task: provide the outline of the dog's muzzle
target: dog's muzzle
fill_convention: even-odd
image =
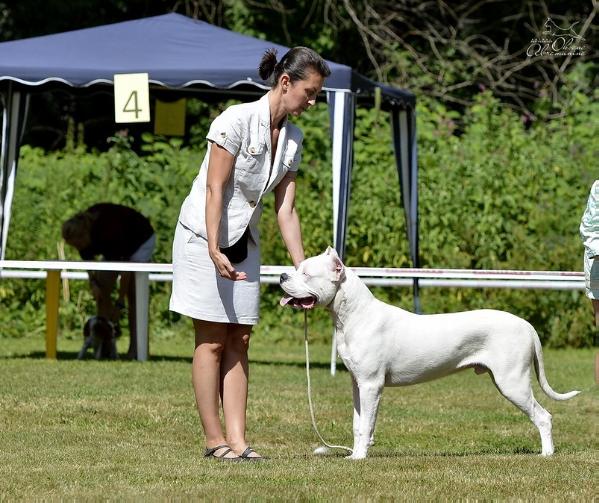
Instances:
[[[305,297],[299,298],[292,297],[291,295],[285,294],[281,300],[280,303],[281,306],[288,306],[303,309],[310,309],[314,307],[317,301],[316,297],[312,295],[309,295]],[[280,276],[280,280],[279,282],[281,286],[291,278],[288,273],[282,273]]]

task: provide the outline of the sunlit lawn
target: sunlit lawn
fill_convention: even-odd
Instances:
[[[549,459],[539,457],[540,443],[536,429],[524,415],[499,395],[489,378],[467,371],[433,383],[385,390],[378,422],[376,442],[367,460],[359,462],[344,460],[342,452],[320,457],[311,454],[318,443],[311,427],[307,403],[303,348],[301,341],[273,344],[268,333],[256,333],[251,350],[251,380],[248,436],[253,446],[271,459],[262,463],[229,464],[202,459],[203,443],[190,383],[191,340],[181,335],[169,339],[153,338],[151,348],[151,362],[103,362],[74,360],[81,341],[59,339],[59,361],[47,361],[43,356],[43,338],[0,339],[0,498],[33,500],[53,498],[152,499],[178,498],[307,500],[368,499],[403,499],[410,500],[515,498],[588,501],[599,498],[599,388],[593,381],[594,350],[545,351],[545,363],[549,382],[558,392],[581,388],[585,393],[567,402],[555,402],[544,396],[535,383],[535,395],[553,414],[556,455]],[[334,378],[328,374],[329,346],[312,346],[312,380],[317,419],[322,433],[331,443],[351,445],[351,392],[349,375],[342,368]]]

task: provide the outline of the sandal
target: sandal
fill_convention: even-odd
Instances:
[[[204,458],[212,458],[223,461],[241,461],[241,456],[230,457],[226,457],[232,450],[227,444],[223,444],[212,448],[206,448],[204,454]],[[227,449],[219,455],[215,453],[220,450],[223,449]]]
[[[260,455],[256,456],[251,456],[249,455],[253,453],[257,454],[255,450],[248,446],[239,457],[240,459],[248,461],[262,461],[269,458]]]

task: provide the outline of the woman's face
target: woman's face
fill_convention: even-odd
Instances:
[[[310,107],[315,104],[317,95],[321,92],[325,78],[315,71],[310,71],[305,79],[293,82],[290,82],[289,78],[285,73],[281,78],[281,84],[283,87],[283,98],[285,107],[288,113],[294,116],[298,116]]]

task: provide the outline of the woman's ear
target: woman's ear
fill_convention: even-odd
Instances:
[[[288,89],[290,84],[290,78],[288,74],[284,73],[283,73],[279,79],[279,83],[281,87],[281,88],[285,93]]]

